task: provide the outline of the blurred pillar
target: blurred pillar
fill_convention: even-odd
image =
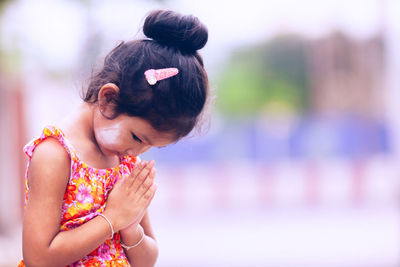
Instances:
[[[230,193],[232,190],[232,177],[230,176],[229,169],[225,165],[220,163],[216,163],[212,168],[213,172],[216,178],[213,182],[215,206],[217,210],[222,211],[220,212],[226,211],[231,207],[232,201],[232,197]]]
[[[366,167],[366,163],[364,160],[360,159],[353,162],[352,167],[352,179],[350,196],[352,204],[357,207],[362,207],[365,201],[365,197],[366,171],[365,172]]]
[[[389,129],[392,154],[394,162],[394,166],[398,166],[397,162],[400,160],[400,74],[400,25],[399,21],[400,15],[400,2],[397,0],[381,0],[382,6],[382,25],[385,38],[386,64],[387,68],[386,85],[386,100],[388,128]],[[398,195],[400,195],[400,187],[398,184],[397,189]],[[400,170],[397,168],[398,178],[400,178]],[[397,181],[399,184],[400,180]]]
[[[275,190],[276,186],[276,176],[275,169],[272,165],[263,165],[258,167],[258,178],[259,200],[261,208],[272,208],[274,205],[276,201],[276,194]]]
[[[177,168],[174,168],[169,170],[169,175],[167,176],[171,178],[168,182],[170,186],[170,201],[169,199],[170,210],[179,214],[183,213],[186,209],[184,192],[185,190],[185,177],[181,169]]]
[[[400,4],[398,0],[381,0],[382,8],[382,24],[385,41],[386,61],[387,70],[386,83],[386,101],[388,125],[392,144],[393,155],[396,160],[400,159],[400,83],[400,24],[398,20],[400,17]]]
[[[0,148],[1,146],[0,155],[0,232],[7,233],[9,229],[19,224],[22,218],[23,206],[23,184],[25,164],[24,156],[22,150],[25,140],[22,86],[18,81],[8,77],[2,77],[0,84],[0,115]]]
[[[305,192],[305,196],[306,204],[310,207],[314,207],[320,204],[321,198],[321,176],[320,169],[318,161],[311,159],[307,164],[306,168],[307,172],[306,171]]]

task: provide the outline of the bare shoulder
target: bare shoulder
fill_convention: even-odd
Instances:
[[[29,177],[28,182],[30,190],[36,191],[39,184],[41,188],[53,188],[53,190],[59,188],[64,192],[67,183],[70,175],[70,168],[71,164],[69,155],[60,142],[54,138],[50,137],[40,143],[36,148],[32,156],[28,176]]]
[[[37,259],[39,255],[43,255],[43,251],[47,249],[52,240],[59,231],[61,216],[63,199],[70,175],[70,157],[62,145],[55,138],[49,137],[42,141],[35,149],[31,159],[28,176],[28,184],[29,188],[28,199],[23,222],[23,253],[25,259]]]

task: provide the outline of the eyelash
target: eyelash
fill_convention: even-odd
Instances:
[[[140,143],[142,143],[142,139],[141,141],[136,135],[132,133],[132,136],[134,140]]]

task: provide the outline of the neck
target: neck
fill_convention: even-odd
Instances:
[[[85,102],[76,108],[75,112],[72,112],[60,126],[63,130],[70,142],[71,141],[78,153],[85,162],[92,162],[94,166],[103,166],[98,168],[104,168],[104,166],[115,166],[116,162],[120,160],[115,158],[116,157],[111,158],[103,153],[99,147],[94,133],[95,127],[95,123],[94,123],[96,116],[102,116],[99,112],[96,104],[89,104]]]
[[[70,114],[62,124],[62,128],[64,132],[65,132],[67,136],[74,136],[78,138],[82,138],[85,140],[89,140],[98,147],[96,139],[94,133],[94,116],[96,115],[97,105],[95,104],[91,104],[84,102],[78,106],[76,110]]]

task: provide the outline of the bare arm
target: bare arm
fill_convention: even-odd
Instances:
[[[65,232],[59,232],[62,202],[70,173],[70,159],[67,153],[58,141],[52,138],[48,138],[37,147],[33,155],[30,166],[29,175],[29,195],[23,223],[23,255],[26,266],[60,266],[68,264],[78,260],[92,251],[106,240],[110,234],[110,229],[106,222],[101,218],[96,218],[81,226],[73,230]]]
[[[29,196],[23,224],[23,253],[24,261],[27,266],[64,266],[82,258],[102,244],[111,234],[110,225],[102,218],[97,217],[72,230],[63,232],[59,231],[63,198],[70,174],[70,158],[59,142],[52,138],[48,138],[37,147],[31,161],[29,173]],[[107,208],[104,213],[112,221],[115,231],[122,229],[136,219],[147,207],[155,193],[155,189],[144,179],[140,183],[131,176],[117,182],[107,201]],[[135,203],[135,209],[130,208]],[[140,168],[136,173],[140,173]],[[110,198],[113,199],[110,204]]]
[[[141,267],[154,266],[158,256],[158,247],[151,226],[149,217],[147,211],[141,220],[140,224],[143,228],[145,236],[142,242],[138,246],[125,251],[130,263],[135,266]],[[133,225],[128,228],[121,231],[121,237],[123,242],[128,245],[132,245],[137,243],[141,237],[141,232],[137,230],[137,226]]]

